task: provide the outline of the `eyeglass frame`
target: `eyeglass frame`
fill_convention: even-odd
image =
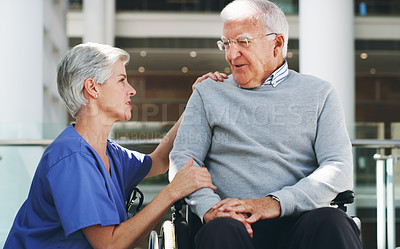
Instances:
[[[267,37],[271,35],[278,35],[278,33],[272,32],[265,35],[260,36],[252,38],[250,35],[250,37],[246,37],[247,34],[243,34],[238,36],[235,40],[231,40],[227,39],[227,42],[223,42],[225,41],[221,40],[225,38],[223,37],[220,38],[222,39],[217,41],[217,46],[219,49],[219,50],[223,51],[227,50],[226,46],[227,47],[228,46],[228,50],[231,46],[231,43],[235,43],[241,47],[246,48],[248,48],[253,40],[264,37]],[[242,41],[238,41],[239,37],[240,38],[242,37],[246,40]],[[247,44],[245,45],[241,43],[239,42],[244,42]],[[229,47],[228,45],[225,45],[225,43],[229,44]]]

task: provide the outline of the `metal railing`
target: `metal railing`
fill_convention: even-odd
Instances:
[[[396,244],[395,217],[394,188],[394,167],[400,157],[398,154],[398,148],[400,148],[400,140],[387,140],[365,139],[356,139],[351,141],[354,148],[376,148],[378,153],[373,156],[376,161],[376,190],[377,220],[377,249],[395,249]],[[44,139],[40,140],[0,140],[0,146],[47,146],[54,140],[48,139]],[[118,143],[123,146],[152,145],[158,145],[162,139],[147,139],[145,140],[114,140]],[[382,149],[391,149],[392,154],[386,155],[383,154]]]
[[[44,147],[49,145],[54,141],[51,139],[39,139],[35,140],[0,140],[0,146],[42,146]],[[133,146],[138,145],[158,145],[161,141],[161,139],[139,139],[135,140],[113,140],[122,146],[126,146],[133,145]]]
[[[394,167],[399,159],[398,150],[400,147],[400,140],[352,140],[353,147],[362,148],[376,148],[378,153],[373,156],[376,161],[376,194],[377,216],[377,249],[396,249],[396,244],[395,203],[394,186],[395,188],[394,175]],[[382,149],[391,149],[392,154],[384,155]]]

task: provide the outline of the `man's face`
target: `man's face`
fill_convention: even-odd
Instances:
[[[264,27],[261,23],[250,20],[237,20],[224,22],[223,35],[227,40],[236,40],[238,36],[245,34],[249,34],[252,38],[261,37],[252,41],[248,48],[242,47],[235,43],[231,43],[229,49],[226,49],[225,53],[225,57],[228,63],[230,64],[233,76],[239,85],[244,88],[250,88],[259,87],[267,78],[271,74],[284,62],[280,51],[276,51],[275,47],[275,35],[269,36],[264,36],[267,34]]]

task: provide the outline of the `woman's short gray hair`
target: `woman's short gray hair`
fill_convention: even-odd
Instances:
[[[256,20],[260,18],[264,24],[267,32],[271,32],[281,34],[284,36],[284,46],[282,52],[283,57],[286,58],[287,53],[287,49],[289,28],[287,20],[282,10],[278,6],[271,2],[267,0],[235,0],[226,6],[221,12],[221,17],[224,22],[234,20],[247,19],[252,18],[256,19]]]
[[[112,74],[112,69],[115,63],[121,59],[125,66],[130,60],[130,54],[121,49],[107,45],[92,43],[84,43],[76,46],[66,53],[58,64],[57,75],[57,83],[59,94],[66,104],[68,112],[70,113],[72,117],[76,117],[82,106],[87,104],[88,100],[84,96],[83,92],[84,86],[84,82],[87,78],[91,78],[99,84],[103,84],[106,80],[110,78]]]

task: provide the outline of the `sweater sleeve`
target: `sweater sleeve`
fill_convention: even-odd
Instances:
[[[207,116],[202,99],[197,89],[195,90],[189,100],[181,123],[177,135],[175,139],[173,148],[170,154],[170,159],[169,180],[172,181],[178,170],[192,157],[194,160],[194,166],[207,167],[204,162],[211,143],[212,129],[208,123]],[[210,189],[200,189],[186,198],[186,202],[190,205],[192,211],[198,215],[202,219],[205,213],[216,203],[222,199]]]
[[[338,97],[335,91],[331,88],[322,98],[322,103],[317,121],[317,129],[314,144],[314,150],[318,163],[318,167],[315,171],[292,186],[288,186],[271,194],[277,196],[281,202],[281,216],[286,216],[296,214],[313,209],[329,205],[330,201],[334,199],[338,193],[353,188],[353,170],[352,147],[347,131],[344,118],[344,113]]]

